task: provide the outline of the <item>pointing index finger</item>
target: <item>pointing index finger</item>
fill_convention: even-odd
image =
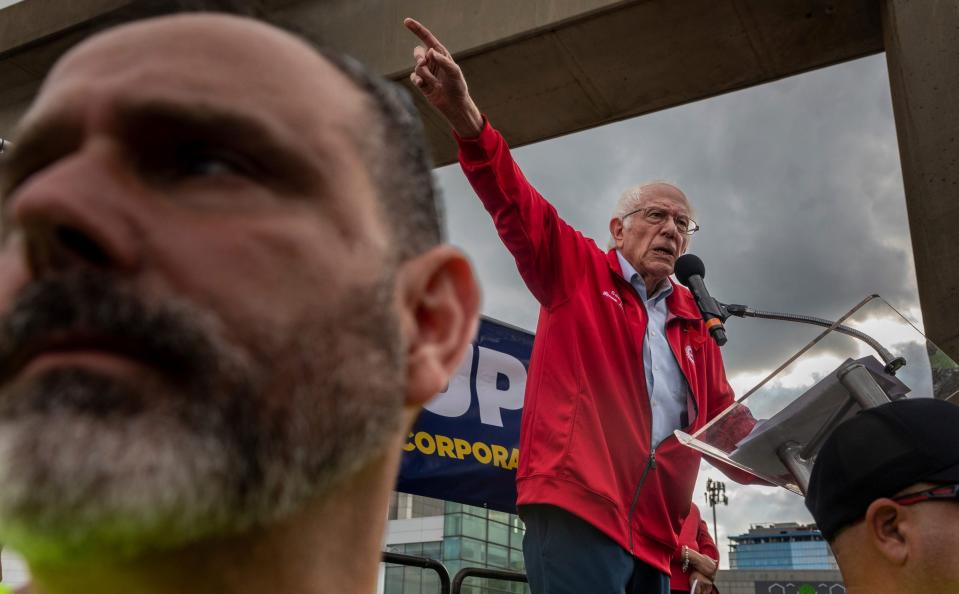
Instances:
[[[444,54],[449,55],[448,51],[443,45],[432,33],[429,29],[414,19],[410,18],[405,18],[404,23],[405,27],[414,34],[426,45],[427,49],[432,48]]]

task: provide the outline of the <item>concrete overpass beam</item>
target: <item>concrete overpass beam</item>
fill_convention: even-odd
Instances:
[[[927,335],[954,359],[959,360],[959,218],[959,72],[959,4],[954,0],[882,0],[883,31],[891,88],[920,300]]]

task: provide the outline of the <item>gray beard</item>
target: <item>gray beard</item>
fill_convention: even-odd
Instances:
[[[173,327],[168,343],[182,346],[196,360],[186,376],[136,384],[80,370],[58,370],[0,387],[0,539],[33,562],[58,563],[104,556],[115,560],[266,526],[327,495],[338,484],[383,453],[401,424],[404,389],[403,358],[392,302],[392,278],[360,292],[354,291],[336,307],[286,329],[251,329],[242,342],[256,347],[242,350],[222,339],[217,320],[183,303],[143,309],[143,321],[160,316],[163,328]],[[88,315],[80,304],[78,318]]]

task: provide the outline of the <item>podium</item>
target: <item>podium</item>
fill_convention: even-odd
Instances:
[[[694,434],[675,432],[681,442],[711,458],[745,471],[801,495],[805,493],[811,469],[822,443],[841,422],[861,410],[902,398],[938,398],[959,403],[959,366],[923,335],[921,331],[881,298],[875,295],[866,298],[773,371],[726,410]],[[901,361],[892,362],[891,357],[906,360],[900,368]],[[876,343],[881,343],[886,349],[876,350]]]

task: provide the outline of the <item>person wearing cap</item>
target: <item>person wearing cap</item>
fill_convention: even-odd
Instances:
[[[805,503],[833,550],[843,576],[848,594],[926,594],[959,592],[959,407],[944,401],[922,398],[897,401],[864,411],[840,425],[824,443],[814,465]]]

